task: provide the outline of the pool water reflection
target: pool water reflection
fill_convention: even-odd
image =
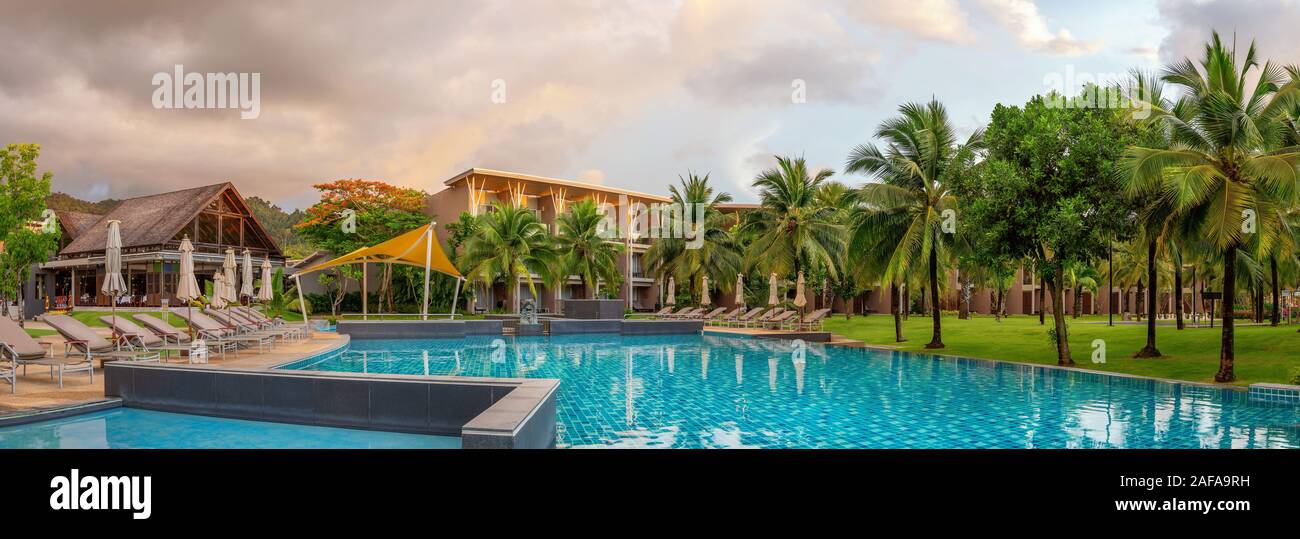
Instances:
[[[708,336],[626,336],[602,334],[546,337],[477,337],[431,340],[357,340],[343,353],[286,366],[306,370],[468,376],[557,378],[562,381],[558,398],[559,447],[926,448],[1177,448],[1300,447],[1300,409],[1247,402],[1245,392],[1053,369],[779,341]]]

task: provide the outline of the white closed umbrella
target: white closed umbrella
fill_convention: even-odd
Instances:
[[[213,286],[212,295],[209,302],[212,307],[218,309],[222,309],[228,304],[227,295],[227,287],[225,281],[225,277],[222,271],[218,270],[213,274]]]
[[[105,270],[106,274],[101,291],[110,297],[113,320],[116,323],[116,307],[119,297],[129,291],[121,274],[122,268],[121,252],[122,244],[120,232],[120,220],[110,220],[107,225],[108,229],[105,250]],[[117,341],[116,327],[114,323],[112,335],[115,342]]]
[[[237,268],[235,253],[234,248],[228,248],[226,254],[222,268],[224,273],[223,278],[223,296],[227,304],[238,302],[237,289],[237,278],[236,274]]]
[[[243,252],[243,260],[240,292],[239,298],[248,297],[250,304],[254,298],[254,277],[251,253],[246,248]]]
[[[737,277],[735,290],[736,292],[736,305],[742,308],[745,308],[745,303],[743,281],[743,275],[738,272]]]
[[[258,291],[257,298],[262,301],[271,301],[273,298],[273,285],[272,266],[268,258],[264,260],[261,266],[262,272],[262,285]]]
[[[777,287],[777,276],[774,272],[769,275],[769,291],[768,306],[774,306],[778,304]]]
[[[670,306],[675,306],[675,285],[674,278],[670,276],[668,283],[668,288],[666,304]]]
[[[711,304],[711,300],[709,292],[709,281],[707,276],[702,276],[702,288],[701,305],[707,306]]]
[[[187,313],[192,314],[191,302],[202,296],[195,275],[193,257],[193,246],[187,235],[182,240],[179,248],[180,254],[180,270],[178,286],[175,294],[177,298],[185,303],[187,307]],[[191,339],[193,339],[193,326],[187,322]]]

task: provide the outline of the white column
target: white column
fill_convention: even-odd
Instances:
[[[428,312],[428,301],[430,277],[429,270],[431,263],[431,251],[433,240],[432,234],[433,230],[432,222],[424,235],[426,243],[425,272],[424,277],[422,316],[422,320],[427,320]]]

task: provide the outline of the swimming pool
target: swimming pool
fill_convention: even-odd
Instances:
[[[71,449],[123,448],[389,448],[459,448],[459,438],[230,419],[127,408],[116,408],[107,410],[39,422],[0,428],[0,448],[48,448]]]
[[[767,340],[696,335],[628,336],[602,334],[541,337],[475,337],[428,340],[354,340],[347,351],[284,366],[291,369],[408,374],[557,378],[562,381],[558,397],[558,447],[787,448],[1300,448],[1300,408],[1248,402],[1245,392],[1049,368]]]

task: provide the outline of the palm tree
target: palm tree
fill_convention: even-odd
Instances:
[[[1199,66],[1187,58],[1164,68],[1163,81],[1185,89],[1181,114],[1149,103],[1153,117],[1169,126],[1172,144],[1167,148],[1129,147],[1121,164],[1133,190],[1157,189],[1170,200],[1174,210],[1193,220],[1201,232],[1223,256],[1224,306],[1219,369],[1214,378],[1219,382],[1234,381],[1235,339],[1232,314],[1234,303],[1238,249],[1242,246],[1247,210],[1253,211],[1259,222],[1253,231],[1262,234],[1276,233],[1267,220],[1276,219],[1276,211],[1269,211],[1277,201],[1291,202],[1295,199],[1300,165],[1300,146],[1279,146],[1285,131],[1284,114],[1300,102],[1300,85],[1295,80],[1285,84],[1282,70],[1267,62],[1256,76],[1250,73],[1259,66],[1253,41],[1241,65],[1237,64],[1236,49],[1225,46],[1215,32]]]
[[[507,304],[518,310],[518,283],[521,275],[528,285],[530,291],[536,298],[535,274],[546,284],[559,285],[558,257],[554,241],[535,213],[527,209],[496,203],[493,210],[480,217],[476,235],[469,238],[459,259],[462,272],[471,280],[490,286],[499,278],[505,282]]]
[[[693,209],[703,207],[703,220],[691,221],[692,229],[683,231],[687,238],[663,237],[655,240],[644,255],[647,265],[659,283],[666,283],[671,276],[677,285],[687,287],[691,298],[699,298],[702,277],[706,276],[723,291],[731,292],[742,266],[736,243],[728,229],[733,225],[731,218],[721,213],[717,206],[732,200],[731,194],[716,191],[709,183],[709,175],[700,176],[689,172],[686,177],[679,176],[680,185],[671,185],[669,191],[673,204],[697,216]]]
[[[956,210],[956,201],[947,184],[948,175],[959,170],[982,144],[982,131],[975,131],[963,145],[956,144],[956,136],[943,105],[936,100],[926,104],[908,103],[899,108],[900,116],[885,121],[877,128],[876,135],[888,143],[884,150],[872,145],[859,145],[851,151],[846,164],[846,173],[861,172],[881,180],[863,185],[860,196],[867,208],[854,225],[854,235],[864,235],[864,243],[878,245],[890,253],[884,275],[884,281],[893,282],[896,276],[906,274],[916,266],[928,263],[928,276],[932,307],[933,335],[926,348],[942,348],[939,293],[940,261],[950,260],[948,251],[953,235],[942,229],[946,210]]]
[[[748,213],[737,231],[753,238],[743,260],[746,268],[756,268],[762,273],[776,273],[780,275],[793,276],[804,270],[822,270],[833,279],[838,278],[836,263],[844,249],[843,227],[835,222],[837,207],[824,205],[817,194],[834,172],[826,169],[810,172],[804,158],[777,157],[777,167],[760,172],[751,185],[760,190],[760,208]]]
[[[1080,318],[1082,307],[1082,295],[1084,291],[1091,291],[1095,299],[1099,289],[1100,275],[1096,268],[1086,264],[1075,262],[1068,264],[1064,273],[1066,286],[1063,288],[1072,290],[1074,295],[1072,318]]]
[[[581,278],[590,298],[595,299],[597,280],[603,280],[610,287],[618,286],[622,279],[617,264],[617,258],[624,250],[624,245],[607,239],[601,232],[604,216],[593,200],[583,200],[569,205],[568,210],[557,218],[558,232],[556,247],[559,254],[559,267],[561,276],[577,275]]]

